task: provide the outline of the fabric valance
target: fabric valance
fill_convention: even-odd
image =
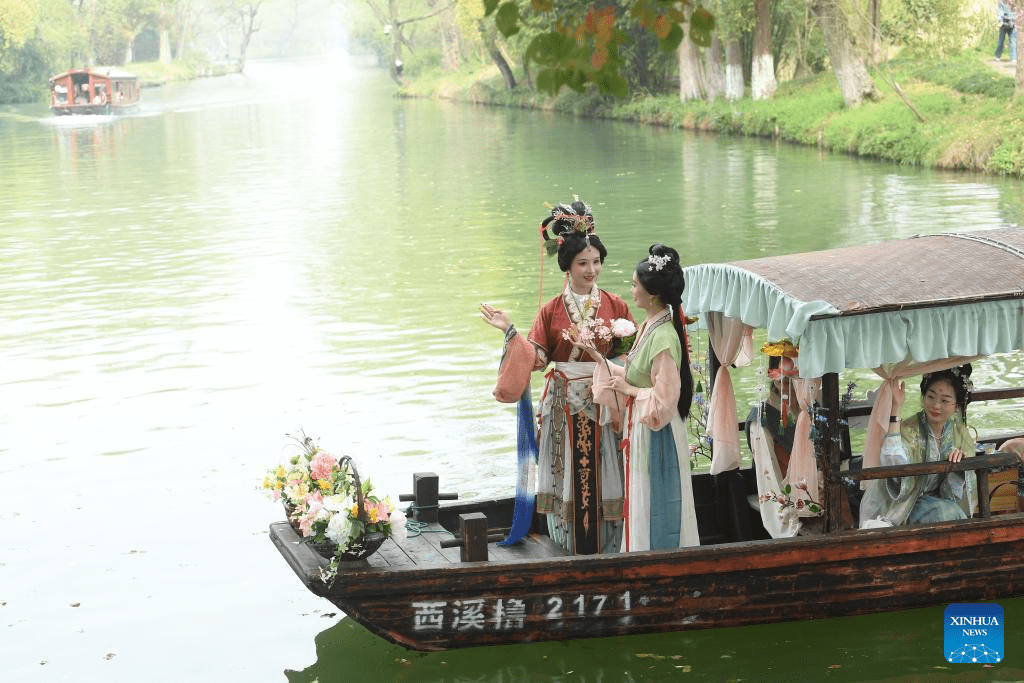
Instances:
[[[737,318],[748,325],[767,330],[769,340],[789,339],[800,346],[800,377],[812,378],[849,368],[872,368],[909,359],[920,362],[956,356],[972,356],[1013,351],[1024,347],[1024,299],[1019,297],[984,301],[972,300],[918,308],[905,307],[873,312],[842,312],[832,303],[822,300],[804,300],[791,296],[774,283],[754,273],[730,264],[703,264],[685,268],[686,286],[683,296],[683,307],[687,315],[703,315],[712,310]]]

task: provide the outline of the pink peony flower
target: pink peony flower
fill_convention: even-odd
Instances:
[[[310,465],[312,479],[317,480],[321,479],[328,480],[331,478],[331,474],[337,463],[333,457],[325,452],[319,451],[313,458]]]

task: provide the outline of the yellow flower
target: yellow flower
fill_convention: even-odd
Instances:
[[[799,350],[789,339],[784,339],[779,341],[766,343],[761,349],[762,353],[769,356],[794,358],[798,357]]]
[[[321,479],[316,482],[321,491],[326,492],[330,491],[332,486],[330,481],[325,479]]]

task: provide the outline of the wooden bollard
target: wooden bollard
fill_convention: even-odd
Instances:
[[[439,493],[438,474],[431,472],[422,472],[413,474],[413,494],[400,494],[399,501],[413,501],[414,506],[413,515],[416,521],[428,523],[438,523],[438,500],[454,500],[458,498],[458,493]]]
[[[486,515],[478,512],[459,515],[459,530],[462,538],[461,553],[461,562],[488,561],[488,532]]]

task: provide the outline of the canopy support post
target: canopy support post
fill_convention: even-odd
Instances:
[[[824,431],[824,447],[817,453],[823,460],[820,465],[824,480],[823,486],[824,528],[826,533],[841,530],[843,517],[841,506],[847,503],[843,495],[840,468],[841,453],[840,448],[840,412],[839,379],[837,373],[826,373],[821,380],[821,407],[827,420],[817,428]]]

